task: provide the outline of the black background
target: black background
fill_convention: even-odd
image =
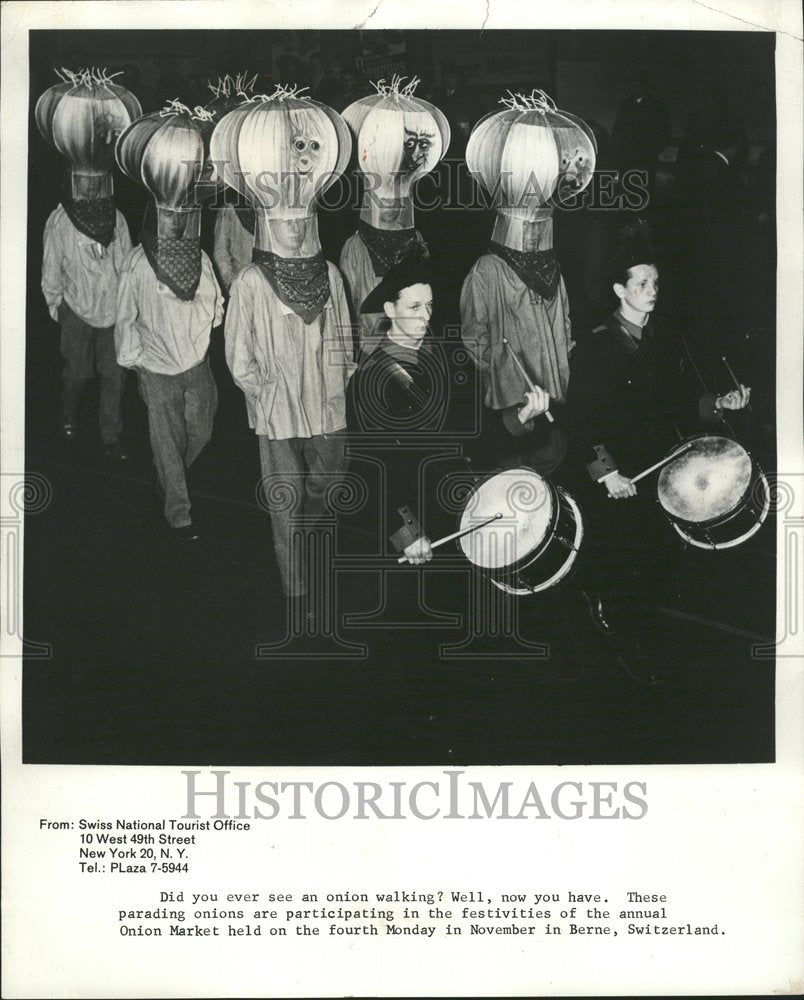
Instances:
[[[360,96],[370,92],[366,81],[394,68],[423,79],[419,94],[440,103],[448,74],[457,72],[461,96],[456,113],[476,122],[510,89],[543,87],[565,108],[609,128],[633,68],[648,65],[677,141],[707,82],[716,77],[740,110],[749,143],[748,173],[775,136],[773,35],[757,33],[584,32],[376,32],[31,32],[26,358],[26,458],[28,470],[48,478],[54,497],[47,509],[25,519],[25,639],[51,644],[51,656],[27,658],[23,690],[23,749],[25,763],[346,765],[727,762],[774,759],[774,661],[752,656],[753,645],[774,634],[773,519],[750,544],[722,553],[681,552],[666,568],[675,598],[645,635],[645,645],[668,675],[658,691],[637,685],[608,662],[567,597],[536,598],[527,611],[530,637],[550,644],[550,659],[508,659],[491,643],[481,659],[447,660],[439,656],[439,643],[460,640],[460,630],[423,629],[350,630],[348,640],[370,644],[368,659],[255,659],[255,644],[282,639],[285,611],[275,569],[268,521],[254,500],[259,471],[256,439],[246,424],[244,403],[223,362],[222,328],[213,332],[211,354],[221,399],[213,440],[189,475],[202,541],[182,550],[166,532],[153,480],[144,408],[130,377],[125,398],[126,440],[134,457],[125,467],[103,462],[94,432],[96,392],[83,400],[81,439],[69,448],[57,435],[60,364],[57,326],[50,320],[39,288],[42,231],[57,201],[65,164],[36,132],[32,105],[56,79],[53,67],[91,64],[108,68],[139,97],[147,113],[175,96],[192,106],[209,100],[205,80],[244,69],[259,74],[258,89],[270,90],[273,81],[311,83],[338,108],[345,74],[353,74]],[[437,321],[457,325],[460,283],[491,234],[491,212],[442,210],[418,212],[416,221],[442,271]],[[670,177],[652,205],[652,223],[671,252],[663,279],[663,307],[680,314],[693,310],[683,248],[683,221]],[[578,269],[584,214],[556,213],[556,239],[577,332],[600,318],[606,303],[586,297]],[[774,259],[771,241],[759,259],[768,286],[762,368],[751,372],[764,426],[763,463],[773,469]],[[332,261],[354,228],[357,212],[345,207],[319,215],[323,250]],[[451,609],[466,589],[466,573],[431,573],[427,598]],[[117,171],[115,193],[136,240],[146,195]],[[351,573],[339,597],[342,610],[369,610],[370,584]],[[454,129],[450,168],[460,172],[461,138]],[[203,235],[208,251],[213,220],[207,212]]]

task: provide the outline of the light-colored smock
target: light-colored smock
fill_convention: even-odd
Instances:
[[[118,293],[115,338],[118,365],[128,368],[143,368],[152,373],[174,375],[182,373],[201,363],[206,357],[212,328],[221,323],[223,316],[223,297],[208,256],[202,250],[202,270],[198,288],[192,300],[184,301],[158,280],[142,248],[137,247],[124,259]]]
[[[563,279],[559,279],[556,296],[550,301],[528,288],[508,264],[495,254],[485,254],[476,261],[464,282],[461,297],[461,336],[483,377],[485,405],[493,409],[502,409],[520,403],[527,388],[523,377],[503,340],[507,339],[534,383],[547,391],[552,398],[563,402],[566,398],[569,376],[569,354],[572,347],[568,301]]]
[[[279,299],[260,266],[255,264],[244,267],[233,281],[225,325],[226,359],[233,378],[245,395],[250,427],[258,434],[277,440],[308,438],[341,430],[346,426],[345,398],[348,381],[356,366],[352,359],[352,329],[343,282],[336,267],[328,262],[330,296],[321,314],[308,324]]]
[[[104,247],[76,228],[61,204],[48,217],[44,234],[44,247],[41,286],[51,317],[58,320],[58,307],[63,300],[79,318],[92,327],[107,328],[114,324],[119,276],[124,257],[132,247],[127,224],[121,212],[117,210],[114,238],[108,247]]]

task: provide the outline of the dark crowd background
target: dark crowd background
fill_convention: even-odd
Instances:
[[[29,662],[25,677],[25,753],[28,761],[154,763],[215,759],[233,763],[493,763],[766,760],[773,756],[773,676],[751,653],[753,641],[773,636],[773,542],[757,556],[717,554],[734,590],[714,608],[705,585],[683,584],[684,600],[667,629],[678,683],[663,694],[647,693],[591,667],[595,656],[583,654],[587,687],[560,684],[562,663],[578,663],[577,642],[555,601],[546,603],[543,622],[553,651],[551,669],[446,667],[433,651],[432,637],[405,631],[405,648],[334,673],[332,664],[254,663],[253,646],[283,615],[267,527],[254,499],[258,470],[256,439],[246,426],[244,403],[225,366],[222,328],[213,332],[211,354],[221,400],[213,440],[191,472],[191,488],[210,528],[195,553],[175,553],[162,535],[148,449],[146,416],[132,378],[127,386],[125,435],[135,456],[125,472],[103,464],[92,436],[94,399],[84,400],[83,440],[70,449],[57,437],[60,362],[57,326],[49,320],[39,286],[43,225],[58,200],[66,163],[40,137],[33,118],[34,101],[58,79],[54,68],[106,67],[151,113],[175,97],[192,108],[213,99],[207,85],[226,73],[256,75],[255,92],[271,92],[275,83],[296,84],[337,111],[372,91],[371,80],[420,77],[416,95],[436,104],[449,119],[453,138],[445,161],[418,185],[416,221],[440,274],[434,328],[458,331],[461,282],[490,239],[493,219],[468,175],[463,157],[471,127],[508,92],[540,89],[593,128],[598,144],[597,175],[580,204],[555,211],[555,244],[567,287],[576,341],[614,307],[609,269],[614,232],[637,215],[649,223],[662,271],[660,311],[685,329],[705,388],[723,392],[733,387],[721,356],[752,389],[753,421],[746,442],[767,470],[775,467],[775,108],[774,35],[761,33],[600,31],[180,31],[31,32],[27,265],[26,451],[28,469],[49,477],[55,498],[46,512],[27,518],[25,614],[27,636],[52,643],[51,658]],[[318,222],[325,255],[334,262],[356,225],[360,197],[353,166],[328,195]],[[633,169],[645,171],[650,201],[636,213],[602,208],[607,176]],[[146,193],[116,170],[115,195],[136,242],[145,210]],[[568,741],[565,722],[581,710],[583,736]],[[205,208],[202,242],[212,252],[213,210]],[[703,562],[697,579],[704,580],[712,564]]]

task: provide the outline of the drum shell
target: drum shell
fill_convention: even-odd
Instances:
[[[540,476],[546,488],[550,509],[547,526],[541,541],[527,553],[508,566],[499,568],[488,568],[472,563],[476,571],[489,578],[497,587],[511,593],[535,593],[564,582],[570,578],[577,554],[577,544],[582,536],[581,515],[576,503],[566,491]],[[467,506],[471,499],[467,497]]]
[[[669,510],[662,502],[660,491],[657,501],[664,515],[682,538],[697,547],[711,549],[730,547],[739,544],[754,534],[765,520],[769,506],[769,489],[764,473],[752,455],[746,450],[751,463],[751,468],[748,486],[730,510],[713,518],[697,521],[691,521]],[[685,440],[682,446],[705,440],[716,435],[696,435]]]

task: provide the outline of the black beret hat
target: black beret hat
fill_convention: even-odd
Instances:
[[[395,301],[402,290],[417,284],[426,284],[432,287],[434,282],[434,274],[432,264],[428,258],[416,260],[405,260],[390,269],[383,277],[379,285],[369,293],[360,306],[360,314],[382,313],[385,302]]]

